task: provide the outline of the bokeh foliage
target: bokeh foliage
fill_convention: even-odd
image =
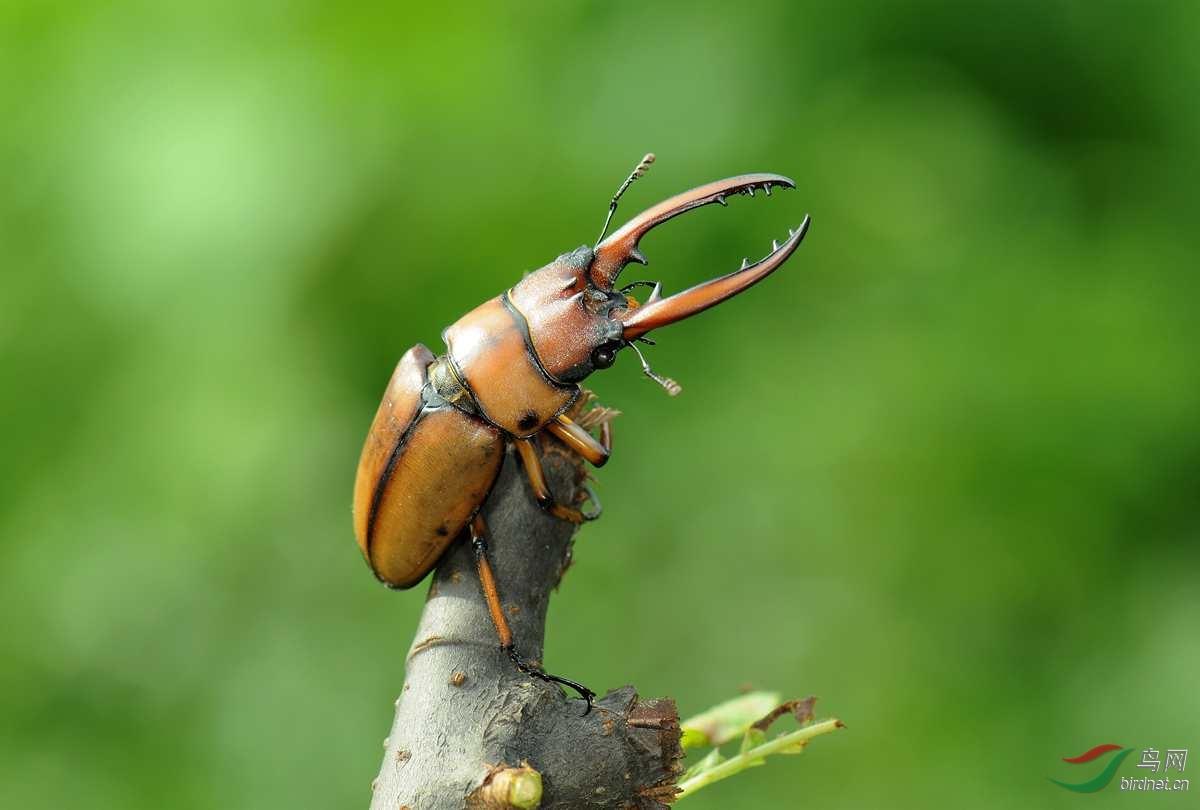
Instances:
[[[592,382],[605,403],[620,408],[615,459],[598,475],[607,515],[584,531],[551,617],[548,664],[599,689],[632,681],[647,695],[674,694],[686,715],[731,696],[744,681],[796,696],[814,693],[850,727],[802,756],[710,788],[690,803],[700,807],[1059,806],[1065,758],[1107,741],[1133,747],[1200,747],[1198,536],[1200,385],[1196,212],[1200,17],[1192,3],[777,3],[421,4],[7,2],[0,7],[0,423],[4,438],[0,485],[0,807],[365,807],[422,595],[388,593],[369,576],[350,538],[349,492],[362,436],[394,361],[417,340],[437,348],[440,327],[558,253],[593,239],[614,186],[647,149],[660,161],[628,196],[622,215],[697,183],[743,171],[776,170],[798,178],[799,191],[695,213],[647,238],[648,276],[675,288],[734,268],[811,211],[811,236],[782,272],[736,301],[663,333],[651,360],[686,389],[669,401],[625,358]]]

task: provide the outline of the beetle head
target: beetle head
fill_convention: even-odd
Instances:
[[[807,215],[782,244],[773,241],[771,252],[755,263],[744,259],[740,269],[665,298],[658,282],[636,281],[620,289],[614,289],[619,274],[628,263],[648,264],[639,247],[640,239],[654,227],[685,212],[712,203],[727,205],[726,198],[733,195],[754,196],[756,189],[769,196],[773,188],[795,188],[792,180],[777,174],[749,174],[716,181],[669,198],[639,214],[592,248],[582,246],[528,275],[508,292],[508,301],[524,316],[532,343],[546,372],[561,382],[577,383],[594,371],[612,365],[619,350],[629,345],[640,356],[634,341],[650,342],[645,336],[649,331],[675,322],[713,306],[741,292],[771,274],[794,252],[808,229]],[[614,197],[609,212],[610,219],[621,193],[644,172],[654,156],[647,156]],[[679,386],[652,373],[642,358],[643,370],[674,395]],[[646,301],[640,305],[630,292],[641,284],[653,288]]]

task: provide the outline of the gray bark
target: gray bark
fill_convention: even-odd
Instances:
[[[407,662],[407,670],[379,774],[373,785],[372,810],[458,810],[465,807],[508,807],[502,797],[489,796],[489,783],[505,769],[526,764],[542,775],[542,808],[660,808],[671,799],[680,770],[679,725],[673,700],[641,701],[629,685],[606,694],[586,716],[584,701],[566,697],[557,686],[523,675],[500,649],[479,585],[470,544],[460,539],[439,563]],[[541,664],[548,599],[569,564],[575,526],[544,513],[535,503],[516,455],[510,448],[498,481],[482,511],[489,529],[490,554],[518,652],[531,664]],[[577,459],[545,440],[542,459],[550,486],[559,502],[573,503],[583,476]],[[556,659],[550,670],[587,683],[587,675]]]

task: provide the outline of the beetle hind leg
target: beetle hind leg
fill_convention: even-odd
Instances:
[[[561,685],[576,691],[587,703],[585,715],[593,708],[596,694],[585,686],[573,680],[547,673],[524,662],[511,643],[507,648],[502,648],[513,662],[519,671],[544,681]]]
[[[493,570],[489,559],[485,523],[481,517],[475,516],[470,525],[470,533],[480,582],[487,607],[498,636],[501,650],[507,654],[519,671],[544,681],[565,686],[577,692],[587,703],[585,714],[591,710],[595,696],[594,692],[581,684],[566,678],[550,674],[525,662],[516,650],[511,630],[504,614]]]
[[[550,491],[538,456],[531,439],[518,439],[513,442],[519,455],[539,506],[559,518],[577,524],[596,519],[600,516],[599,501],[591,488],[585,485],[583,489],[587,493],[589,501],[596,507],[593,511],[585,512],[575,507],[556,503]]]

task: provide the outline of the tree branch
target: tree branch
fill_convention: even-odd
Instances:
[[[631,686],[607,693],[585,717],[583,701],[565,697],[557,687],[520,673],[500,649],[480,589],[470,544],[459,540],[439,563],[407,662],[407,670],[378,778],[373,782],[372,810],[458,810],[465,807],[492,808],[661,808],[674,797],[681,768],[680,730],[675,705],[669,698],[641,701]],[[490,554],[518,650],[530,663],[541,664],[548,600],[569,564],[575,526],[547,514],[536,505],[518,460],[510,447],[499,478],[482,511],[489,528]],[[584,473],[578,460],[551,439],[540,442],[548,482],[559,502],[577,502]],[[585,680],[580,673],[562,672]]]

